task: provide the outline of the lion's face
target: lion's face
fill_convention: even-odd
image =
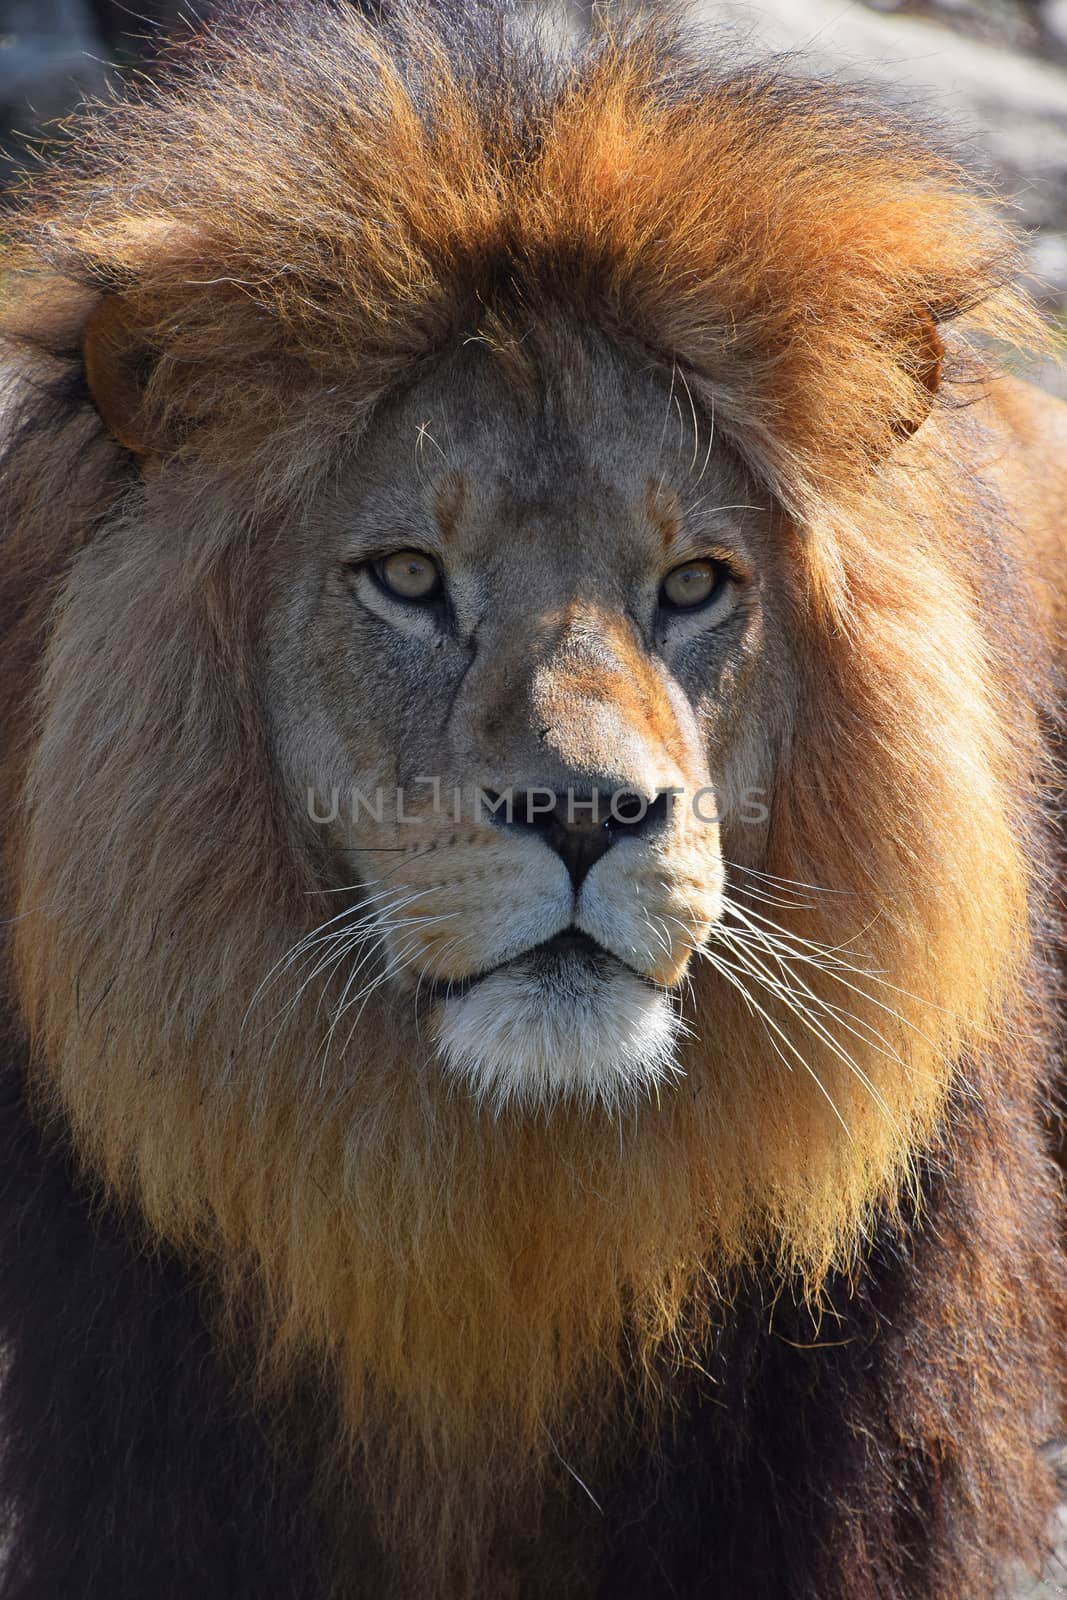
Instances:
[[[676,1070],[688,968],[722,910],[723,838],[762,815],[741,793],[759,784],[770,735],[764,712],[758,743],[745,738],[745,712],[764,653],[761,544],[766,520],[740,467],[731,463],[684,391],[605,347],[572,340],[552,371],[506,371],[477,347],[389,407],[274,561],[266,644],[274,750],[293,804],[322,831],[343,897],[325,901],[323,954],[337,959],[345,987],[338,1028],[348,1033],[371,986],[385,984],[398,1027],[415,1026],[433,1038],[447,1070],[488,1101],[532,1104],[570,1095],[617,1103]]]

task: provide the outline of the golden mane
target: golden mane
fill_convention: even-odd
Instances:
[[[37,381],[14,394],[2,471],[12,552],[13,670],[4,697],[7,807],[18,810],[4,911],[16,921],[10,992],[31,1036],[38,1103],[70,1125],[80,1159],[166,1240],[209,1262],[237,1307],[254,1301],[267,1383],[309,1354],[336,1372],[353,1436],[387,1441],[407,1479],[399,1502],[410,1529],[427,1461],[461,1466],[433,1548],[468,1536],[505,1471],[535,1474],[554,1440],[582,1440],[619,1372],[686,1358],[689,1334],[744,1264],[769,1257],[815,1296],[829,1268],[850,1268],[875,1215],[891,1212],[944,1127],[948,1095],[1006,1025],[1027,940],[1028,846],[1020,805],[1038,760],[1037,727],[1008,721],[1014,638],[992,636],[979,609],[995,506],[967,467],[979,428],[954,402],[979,365],[974,336],[1025,337],[1030,313],[1008,288],[1014,244],[985,201],[890,114],[775,68],[714,74],[669,25],[607,35],[573,58],[513,48],[497,22],[436,24],[414,10],[379,28],[346,11],[295,7],[203,37],[189,66],[158,90],[96,114],[84,148],[31,194],[5,247],[3,320],[14,364]],[[847,1055],[829,1039],[807,1039],[804,1068],[711,965],[695,978],[698,1025],[680,1089],[620,1126],[563,1107],[547,1121],[486,1116],[444,1090],[428,1061],[400,1060],[383,1012],[370,1005],[347,1057],[325,1056],[318,994],[306,993],[265,1030],[247,1015],[256,986],[315,921],[315,872],[276,796],[253,675],[256,541],[388,393],[475,332],[508,363],[525,331],[567,310],[685,379],[779,508],[796,660],[793,736],[779,763],[765,870],[824,891],[775,912],[792,938],[861,953]],[[81,389],[80,330],[101,302],[113,307],[142,379],[140,428],[163,472],[132,477]],[[827,1020],[844,1004],[840,981],[813,962],[808,981]],[[932,324],[948,330],[943,384],[931,397]]]

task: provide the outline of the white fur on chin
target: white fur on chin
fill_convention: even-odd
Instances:
[[[667,994],[615,963],[605,969],[574,958],[545,969],[522,959],[484,978],[465,993],[442,1001],[437,1016],[438,1044],[447,1072],[475,1098],[498,1113],[510,1107],[533,1111],[564,1099],[577,1099],[613,1109],[646,1095],[665,1080],[680,1074],[676,1050],[681,1021]]]

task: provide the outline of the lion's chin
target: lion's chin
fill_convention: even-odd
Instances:
[[[538,1110],[570,1099],[614,1109],[645,1096],[681,1071],[676,1054],[681,1021],[669,997],[605,952],[592,957],[581,950],[540,948],[489,973],[460,994],[443,998],[436,1017],[438,1047],[447,1072],[476,1100],[498,1113],[507,1109]]]

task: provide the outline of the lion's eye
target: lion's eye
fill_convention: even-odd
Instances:
[[[702,558],[685,563],[672,570],[663,581],[661,592],[661,602],[671,609],[682,610],[691,610],[703,605],[718,592],[726,578],[726,570],[722,563]]]
[[[416,550],[400,550],[385,557],[374,563],[374,571],[381,584],[391,595],[409,602],[427,602],[436,598],[442,586],[441,572],[431,557]]]

